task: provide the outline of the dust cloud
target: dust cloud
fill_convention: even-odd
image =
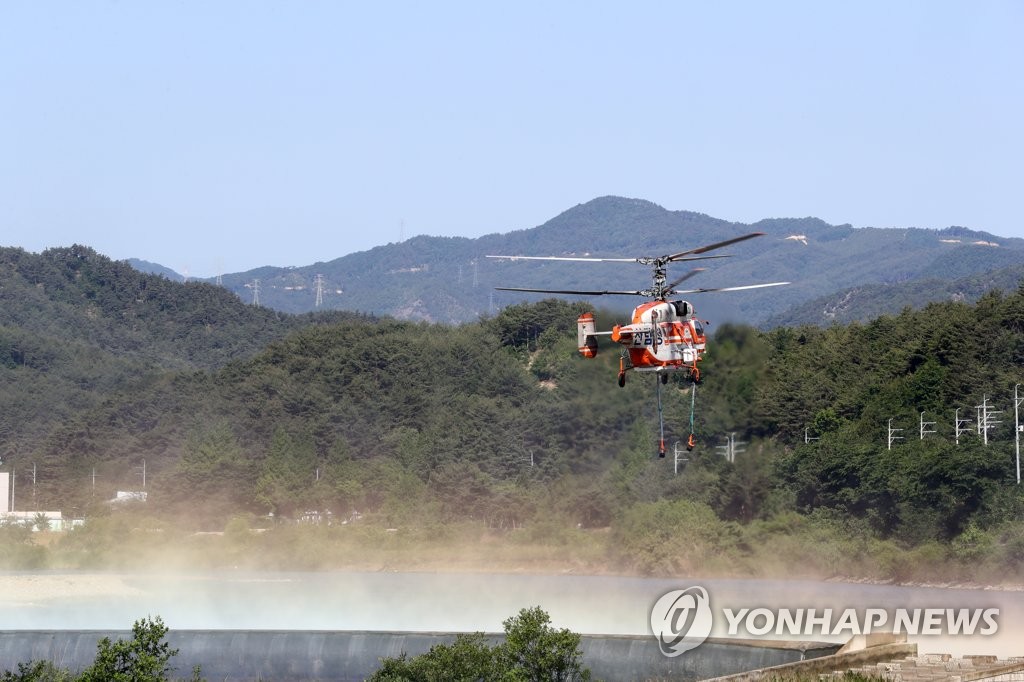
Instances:
[[[773,609],[960,608],[999,608],[999,632],[993,636],[912,635],[921,653],[992,654],[1003,657],[1024,655],[1024,592],[988,589],[960,589],[843,583],[808,580],[727,579],[702,577],[654,578],[607,576],[436,572],[345,571],[311,572],[210,571],[206,572],[68,572],[0,574],[0,630],[97,629],[126,630],[140,617],[159,615],[172,630],[344,630],[446,632],[455,631],[501,632],[502,622],[525,607],[539,605],[550,614],[554,625],[589,634],[649,634],[650,607],[667,591],[701,584],[708,591],[716,618],[712,636],[727,636],[725,619],[717,616],[725,609]],[[845,641],[845,637],[820,636],[820,641]]]

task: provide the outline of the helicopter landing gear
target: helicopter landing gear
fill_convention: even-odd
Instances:
[[[661,373],[661,384],[665,385],[666,384],[668,383],[668,375],[667,373],[663,373],[662,375]]]
[[[618,385],[620,388],[625,386],[626,380],[626,376],[624,371],[620,371],[618,374]]]
[[[620,365],[618,375],[618,384],[620,388],[625,386],[626,380],[626,375],[625,358],[623,354],[620,358]]]
[[[689,373],[691,381],[696,384],[700,383],[701,379],[700,369],[695,365],[690,367],[690,373]]]
[[[687,451],[692,451],[696,445],[696,441],[695,434],[691,433],[688,438],[686,447]]]

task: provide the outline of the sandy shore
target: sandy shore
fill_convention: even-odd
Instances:
[[[143,594],[141,590],[126,583],[123,576],[100,574],[28,574],[6,575],[0,574],[0,607],[6,604],[19,605],[43,602],[51,600],[84,597],[109,596],[131,596]]]

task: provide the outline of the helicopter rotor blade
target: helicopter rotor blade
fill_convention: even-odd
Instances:
[[[641,291],[608,291],[610,290],[596,291],[564,290],[557,290],[526,288],[495,287],[496,290],[521,292],[544,293],[591,296],[610,295],[646,295],[646,293]]]
[[[595,262],[637,262],[637,258],[603,258],[581,257],[566,257],[544,256],[517,256],[495,255],[487,255],[485,258],[511,260],[530,260],[553,261]]]
[[[779,286],[791,284],[791,282],[773,282],[759,284],[729,287],[705,288],[677,291],[673,291],[670,293],[679,294],[687,294],[747,290],[752,289]]]
[[[683,258],[686,256],[700,254],[750,239],[756,237],[763,236],[765,232],[755,232],[727,240],[671,255],[665,258],[669,262],[680,260],[690,260]]]
[[[597,257],[567,257],[545,256],[519,256],[497,255],[486,255],[484,258],[515,261],[524,260],[542,261],[597,262],[637,263],[648,264],[653,260],[649,258]],[[683,257],[666,257],[670,260],[682,262],[731,257],[731,255],[716,255],[685,257],[685,254],[676,254]]]
[[[693,269],[684,275],[670,283],[667,287],[670,290],[674,289],[674,287],[678,285],[692,277],[706,270],[706,268],[699,267]]]

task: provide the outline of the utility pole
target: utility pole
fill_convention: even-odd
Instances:
[[[934,434],[938,432],[934,429],[930,428],[936,426],[937,422],[931,421],[925,421],[924,416],[924,410],[920,414],[920,440],[923,440],[926,434]]]
[[[731,432],[727,438],[725,445],[716,446],[716,448],[722,451],[721,454],[731,463],[735,463],[736,455],[741,454],[746,450],[742,446],[746,446],[746,442],[737,442],[735,439],[735,432]]]
[[[37,471],[35,462],[33,462],[32,473],[32,510],[35,511],[37,510],[36,503],[36,477]]]
[[[959,437],[964,434],[968,433],[971,429],[967,425],[970,423],[970,419],[963,419],[959,418],[959,412],[960,408],[956,408],[955,413],[955,441],[956,445],[959,445]]]
[[[1017,483],[1019,486],[1021,482],[1020,461],[1020,435],[1022,428],[1019,419],[1019,408],[1023,399],[1018,397],[1018,389],[1021,384],[1016,384],[1014,390],[1015,435],[1016,467],[1016,477]]]
[[[809,428],[805,428],[804,441],[805,444],[809,444],[811,442],[820,440],[820,436],[818,437],[809,437]]]
[[[679,457],[679,441],[676,441],[672,448],[672,458],[675,462],[675,466],[672,470],[672,476],[679,476],[679,462],[690,462],[690,457]]]
[[[988,441],[988,431],[1003,422],[1000,420],[994,419],[993,415],[1002,414],[1002,410],[995,410],[990,408],[986,395],[984,395],[982,404],[976,407],[978,414],[978,433],[983,436],[983,442],[987,447]]]
[[[904,437],[896,435],[898,432],[902,432],[905,429],[897,428],[893,428],[892,423],[893,419],[891,417],[888,421],[888,444],[887,449],[891,450],[894,442],[898,440],[903,440]]]

